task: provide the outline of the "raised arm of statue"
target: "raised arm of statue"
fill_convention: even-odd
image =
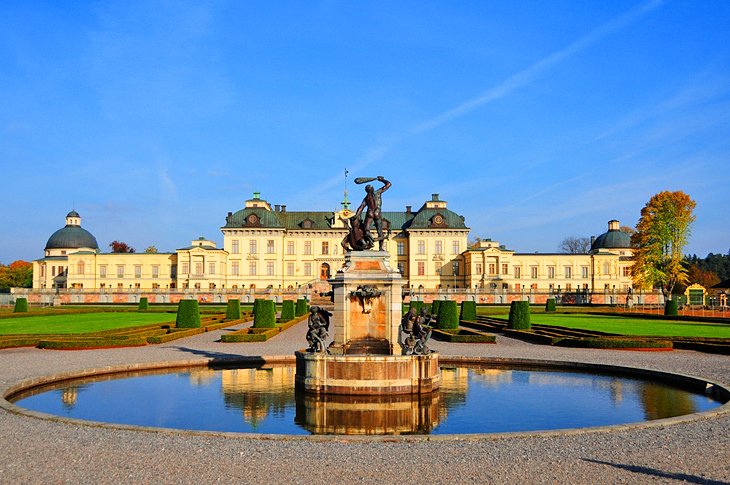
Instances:
[[[392,184],[382,176],[377,176],[377,180],[383,183],[385,185],[378,190],[380,193],[384,192],[390,188]]]

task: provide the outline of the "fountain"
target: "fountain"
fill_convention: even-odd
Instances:
[[[351,231],[342,243],[346,251],[344,267],[330,280],[334,304],[332,341],[329,346],[310,347],[308,351],[296,352],[296,387],[298,391],[319,395],[350,395],[377,396],[398,394],[416,396],[428,394],[438,389],[440,382],[438,354],[425,348],[420,355],[400,355],[406,353],[400,339],[402,314],[401,303],[401,290],[404,284],[400,273],[389,266],[389,254],[383,250],[384,237],[380,215],[381,194],[392,185],[381,176],[376,178],[356,178],[355,183],[364,183],[378,180],[385,185],[376,191],[370,184],[366,188],[366,196],[356,212],[347,216]],[[323,317],[314,312],[310,319],[310,327],[320,328]],[[377,227],[377,239],[371,236],[369,227],[373,224]],[[363,209],[367,209],[365,221],[360,219]],[[371,250],[377,240],[379,250]]]

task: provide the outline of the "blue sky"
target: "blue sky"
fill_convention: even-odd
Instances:
[[[49,234],[63,226],[65,214],[74,207],[105,251],[110,241],[120,239],[141,250],[150,245],[169,252],[202,235],[219,242],[226,212],[239,210],[255,190],[273,204],[286,204],[289,210],[335,210],[342,199],[345,167],[350,171],[350,199],[360,200],[363,188],[352,184],[353,177],[385,175],[394,185],[384,197],[385,211],[416,207],[438,192],[452,210],[465,216],[473,236],[495,239],[518,251],[555,251],[563,237],[599,235],[613,217],[633,227],[650,196],[662,190],[683,190],[697,201],[696,218],[687,253],[727,252],[730,248],[728,209],[730,181],[730,2],[650,1],[573,2],[552,1],[368,2],[185,2],[181,1],[69,2],[4,1],[0,5],[0,161],[4,181],[0,196],[0,262],[39,259]]]

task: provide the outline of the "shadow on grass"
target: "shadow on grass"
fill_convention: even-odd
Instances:
[[[593,463],[606,465],[635,473],[647,475],[661,479],[668,479],[687,482],[688,483],[708,485],[727,485],[727,482],[714,480],[682,473],[671,473],[648,467],[634,465],[614,463],[598,460],[583,458],[584,461]]]

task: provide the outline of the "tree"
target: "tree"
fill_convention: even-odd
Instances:
[[[692,223],[695,219],[693,212],[696,204],[686,193],[679,191],[675,192],[663,191],[653,196],[641,211],[641,217],[636,228],[636,233],[630,237],[634,248],[631,275],[635,286],[640,288],[659,287],[666,299],[670,299],[676,284],[687,282],[687,271],[682,263],[684,258],[682,251],[688,240]]]
[[[571,236],[565,238],[560,244],[558,249],[562,252],[567,253],[573,254],[586,253],[590,250],[591,244],[590,239],[585,237],[579,237]]]
[[[158,248],[157,250],[156,246],[152,245],[153,246],[150,246],[145,249],[145,253],[158,253]],[[132,252],[134,252],[133,250]]]
[[[629,226],[620,226],[619,230],[629,235],[629,236],[633,235],[636,231],[635,229]]]
[[[108,245],[112,248],[112,253],[135,253],[135,249],[127,244],[120,241],[114,240]]]
[[[13,287],[21,287],[28,288],[32,287],[32,278],[33,274],[32,269],[32,263],[20,260],[17,260],[7,266],[0,264],[0,291],[6,292]]]

